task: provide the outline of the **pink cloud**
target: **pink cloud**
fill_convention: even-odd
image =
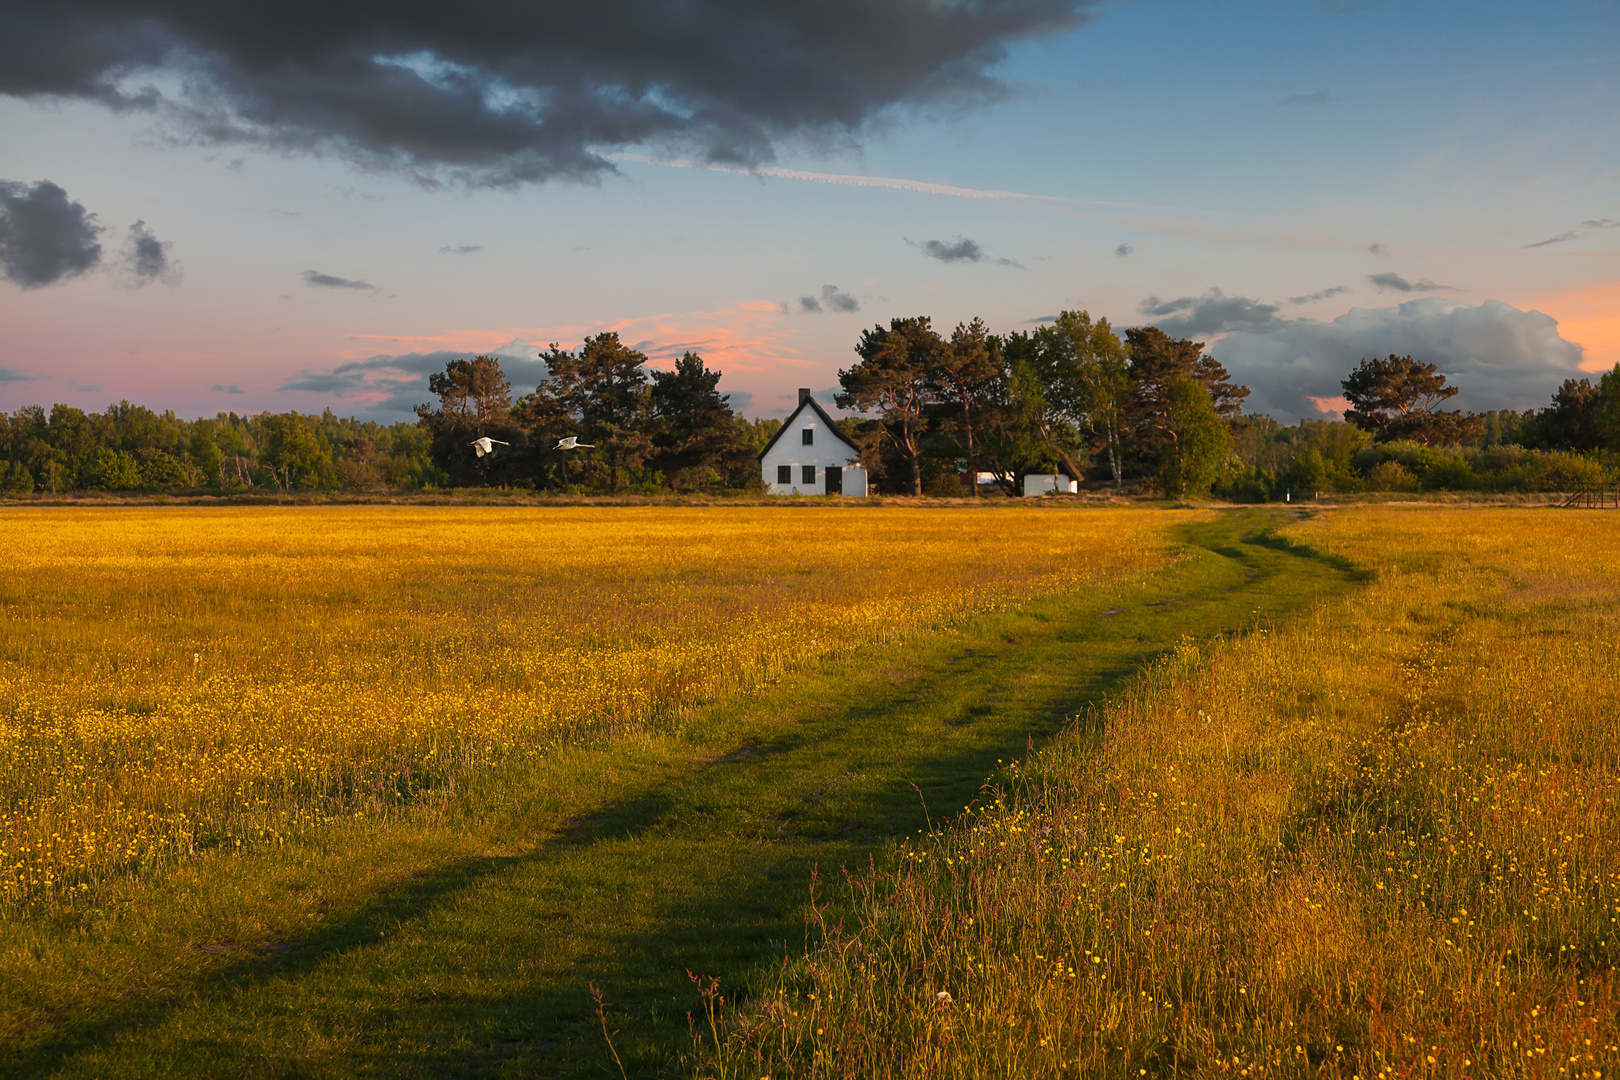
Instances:
[[[1342,419],[1344,412],[1350,408],[1350,404],[1344,396],[1332,397],[1321,397],[1306,395],[1306,399],[1322,414],[1333,419]]]
[[[787,343],[791,334],[782,304],[747,298],[721,310],[655,314],[596,324],[575,323],[546,326],[507,326],[447,330],[432,334],[404,335],[355,335],[352,340],[368,343],[340,354],[344,360],[364,359],[382,348],[395,353],[446,351],[475,352],[489,350],[494,342],[523,341],[542,347],[556,341],[563,348],[576,348],[587,336],[615,330],[627,344],[644,350],[655,367],[668,367],[687,350],[699,353],[710,366],[738,372],[760,372],[781,365],[798,366],[806,363],[797,349]]]

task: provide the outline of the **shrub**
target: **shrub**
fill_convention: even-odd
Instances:
[[[98,450],[94,472],[94,486],[110,490],[129,490],[141,486],[140,465],[134,456],[126,451],[104,448]]]
[[[1597,460],[1575,453],[1552,451],[1531,454],[1524,468],[1524,491],[1574,491],[1586,488],[1606,486],[1614,482],[1614,474]]]
[[[1393,460],[1384,460],[1372,467],[1367,474],[1366,485],[1370,490],[1392,492],[1409,492],[1418,490],[1419,484],[1416,476],[1400,462]]]
[[[0,493],[15,495],[32,493],[35,486],[33,477],[25,465],[19,462],[0,461]]]

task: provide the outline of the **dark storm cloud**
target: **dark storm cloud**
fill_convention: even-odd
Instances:
[[[1538,248],[1575,240],[1592,231],[1609,229],[1620,228],[1620,221],[1606,219],[1590,219],[1583,221],[1577,229],[1567,231],[1559,235],[1523,246],[1526,248]]]
[[[1311,294],[1289,298],[1289,303],[1295,305],[1301,305],[1315,302],[1353,291],[1345,286],[1333,286]]]
[[[1126,257],[1133,253],[1134,249],[1132,245],[1128,243],[1121,243],[1115,248],[1114,253],[1117,257]]]
[[[179,284],[182,276],[181,268],[170,257],[171,244],[158,240],[141,220],[137,220],[130,228],[120,256],[124,271],[130,283],[138,288],[155,281],[173,285]]]
[[[1325,89],[1307,93],[1293,93],[1283,99],[1283,104],[1323,105],[1331,101],[1332,97],[1331,93]]]
[[[1069,29],[1085,21],[1098,0],[685,0],[602,0],[592,4],[471,0],[457,4],[404,5],[375,0],[323,5],[201,4],[185,0],[58,0],[48,5],[10,0],[0,12],[0,94],[77,97],[159,114],[202,142],[256,144],[284,151],[335,153],[374,167],[403,169],[426,181],[451,177],[482,185],[593,177],[614,169],[601,152],[634,144],[679,149],[711,162],[755,164],[772,159],[778,140],[855,133],[890,106],[961,106],[995,100],[1007,89],[992,73],[1010,41]]]
[[[1380,256],[1386,253],[1387,249],[1382,243],[1373,243],[1368,246],[1367,251],[1376,256]]]
[[[1266,323],[1276,316],[1278,308],[1245,297],[1228,295],[1218,288],[1212,288],[1200,297],[1184,297],[1167,301],[1151,296],[1139,305],[1138,310],[1144,315],[1155,317],[1156,325],[1173,336],[1202,337]]]
[[[843,313],[852,313],[859,310],[859,303],[851,294],[840,292],[835,285],[823,285],[819,297],[811,295],[804,295],[800,297],[801,310],[808,313],[820,313],[824,311],[831,311]]]
[[[6,278],[25,289],[41,287],[84,274],[101,263],[102,250],[97,238],[104,230],[82,204],[70,201],[64,189],[46,179],[30,186],[12,181],[0,181],[0,268]]]
[[[962,262],[979,262],[984,258],[981,246],[976,242],[970,239],[959,237],[954,241],[928,240],[916,245],[929,257],[945,263]]]
[[[1443,291],[1460,291],[1454,287],[1427,280],[1409,281],[1397,273],[1387,272],[1369,275],[1367,280],[1376,287],[1379,292],[1391,291],[1405,293]]]
[[[355,279],[348,279],[312,270],[307,270],[302,273],[301,278],[307,286],[325,288],[357,290],[374,290],[375,286],[363,280]]]

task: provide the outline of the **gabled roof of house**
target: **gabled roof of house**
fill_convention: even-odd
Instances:
[[[756,458],[761,461],[788,431],[806,407],[812,409],[832,435],[849,447],[853,456],[858,456],[859,451],[855,446],[838,428],[835,421],[812,396],[807,396],[789,416]]]

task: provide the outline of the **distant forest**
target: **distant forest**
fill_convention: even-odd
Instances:
[[[838,423],[859,451],[875,492],[940,496],[979,495],[968,476],[990,474],[995,490],[1012,496],[1026,474],[1063,472],[1106,490],[1261,501],[1331,492],[1444,490],[1567,491],[1614,485],[1620,477],[1620,365],[1597,380],[1565,380],[1542,409],[1469,414],[1442,408],[1460,390],[1419,357],[1364,358],[1342,381],[1350,407],[1341,421],[1307,419],[1290,426],[1242,410],[1248,392],[1198,343],[1149,326],[1117,332],[1080,310],[1032,331],[993,335],[979,319],[940,334],[927,317],[897,318],[862,333],[834,401],[854,415]],[[15,496],[94,490],[125,492],[410,491],[497,487],[579,493],[762,492],[757,456],[782,422],[739,417],[717,387],[722,374],[689,351],[668,371],[650,369],[645,355],[603,332],[570,351],[553,346],[541,354],[549,375],[531,392],[517,396],[494,356],[459,358],[429,377],[429,395],[412,420],[388,424],[297,412],[219,415],[189,421],[124,401],[95,414],[65,405],[25,407],[0,418],[0,493]],[[478,455],[474,440],[495,439],[491,454]]]

